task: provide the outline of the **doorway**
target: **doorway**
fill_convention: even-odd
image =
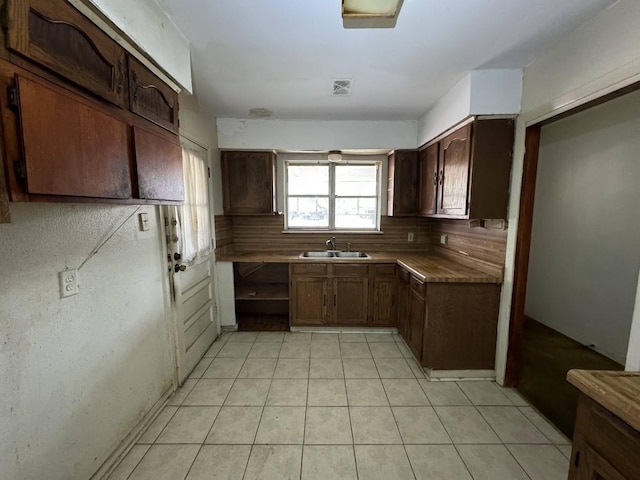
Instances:
[[[636,85],[611,96],[528,128],[516,256],[516,268],[511,319],[506,384],[518,386],[521,393],[568,434],[572,434],[577,394],[565,381],[566,371],[572,368],[621,370],[625,361],[633,312],[640,257],[637,247],[640,229],[631,219],[640,217],[640,192],[637,187],[640,170],[637,153],[640,148],[640,93]]]
[[[167,247],[171,293],[171,302],[174,320],[177,377],[179,385],[183,382],[201,359],[219,333],[214,287],[214,275],[211,190],[209,154],[206,149],[182,137],[183,168],[185,192],[184,205],[165,207],[165,224],[167,231]]]

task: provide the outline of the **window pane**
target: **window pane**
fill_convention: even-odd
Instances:
[[[335,191],[337,196],[377,196],[377,169],[376,165],[337,165],[335,169],[335,176],[336,186]]]
[[[377,200],[374,198],[336,198],[335,202],[336,214],[335,224],[336,228],[371,229],[375,229],[377,225],[377,217],[376,206]]]
[[[288,195],[329,195],[329,165],[289,165],[287,168]]]
[[[316,197],[312,198],[306,197],[288,197],[287,213],[288,219],[288,227],[295,227],[328,228],[329,224],[328,209],[329,202],[328,197]]]

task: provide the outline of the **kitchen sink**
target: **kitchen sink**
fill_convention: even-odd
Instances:
[[[337,252],[335,253],[335,257],[342,258],[371,258],[369,255],[363,252],[355,251],[357,252],[344,252],[340,251],[342,252]]]
[[[328,251],[307,251],[299,255],[299,258],[333,258],[334,256],[334,252]]]
[[[366,259],[371,258],[369,255],[363,252],[353,252],[335,251],[331,250],[329,251],[310,251],[304,252],[299,255],[299,258],[338,258],[361,259]]]

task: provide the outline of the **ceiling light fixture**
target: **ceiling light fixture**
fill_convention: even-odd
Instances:
[[[342,156],[342,152],[339,150],[333,150],[328,152],[328,161],[333,162],[341,162],[343,158]]]
[[[403,0],[342,0],[342,6],[343,28],[394,28],[396,24],[397,19]]]

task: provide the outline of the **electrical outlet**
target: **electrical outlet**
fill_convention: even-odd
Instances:
[[[444,245],[448,244],[448,235],[441,235],[440,238],[440,242],[443,246]]]
[[[143,231],[148,231],[149,229],[149,223],[148,214],[146,213],[140,213],[139,216],[139,222],[140,230]]]
[[[61,298],[65,298],[71,296],[79,294],[78,279],[78,274],[76,269],[68,269],[59,273],[60,290],[60,294]]]
[[[413,242],[415,237],[414,238],[414,233],[408,233],[408,239],[407,237],[408,242]]]

